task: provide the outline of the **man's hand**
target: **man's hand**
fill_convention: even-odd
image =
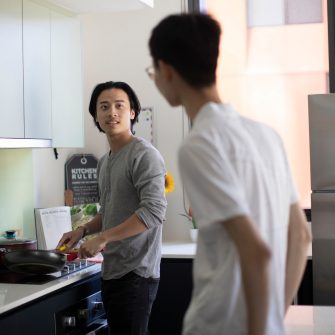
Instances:
[[[107,243],[102,234],[100,234],[100,235],[85,242],[81,245],[79,249],[78,256],[80,258],[89,258],[94,256],[104,249]]]
[[[64,233],[57,246],[56,249],[62,251],[62,252],[66,252],[75,247],[78,242],[79,242],[83,235],[83,229],[76,229],[78,230],[71,231]]]

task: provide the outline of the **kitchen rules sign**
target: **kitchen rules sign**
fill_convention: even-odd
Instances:
[[[91,154],[75,154],[66,162],[65,167],[65,185],[66,193],[71,193],[72,201],[65,201],[71,206],[92,203],[98,203],[99,201],[98,189],[97,170],[97,166],[98,160]]]

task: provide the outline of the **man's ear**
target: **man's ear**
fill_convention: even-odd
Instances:
[[[135,117],[135,115],[136,115],[134,110],[132,109],[131,108],[130,114],[130,118],[132,121]]]
[[[161,74],[165,79],[170,80],[172,78],[175,71],[173,67],[169,64],[161,60],[158,60],[158,67]]]

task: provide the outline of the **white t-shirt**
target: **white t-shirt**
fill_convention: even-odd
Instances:
[[[234,111],[230,105],[209,103],[202,107],[194,120],[193,128],[179,150],[179,162],[181,175],[193,212],[194,217],[199,227],[197,253],[194,261],[193,274],[194,286],[191,303],[185,316],[183,331],[184,335],[237,335],[247,334],[247,314],[238,255],[233,242],[228,235],[222,222],[238,215],[248,215],[257,226],[259,233],[272,250],[270,296],[270,308],[266,335],[284,335],[284,292],[288,226],[290,205],[297,201],[297,195],[291,176],[283,144],[275,131],[264,125],[243,117]]]

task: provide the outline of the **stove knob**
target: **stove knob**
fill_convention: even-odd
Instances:
[[[78,317],[79,319],[83,319],[87,320],[89,316],[89,310],[87,309],[79,309],[78,312]]]
[[[75,327],[76,325],[76,318],[73,316],[66,316],[65,318],[64,316],[62,320],[63,326],[68,327]]]
[[[96,312],[99,312],[103,310],[103,302],[97,301],[93,301],[92,303],[94,307],[93,306],[93,310],[96,314]]]

